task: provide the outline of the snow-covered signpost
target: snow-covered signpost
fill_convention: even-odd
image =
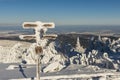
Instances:
[[[35,55],[37,56],[36,63],[36,76],[37,80],[40,80],[40,74],[39,76],[40,72],[40,67],[39,69],[40,65],[40,55],[42,55],[43,51],[43,47],[44,47],[40,42],[41,40],[48,39],[54,39],[58,36],[55,34],[45,34],[48,28],[54,28],[55,26],[56,25],[52,22],[46,23],[38,21],[34,22],[24,22],[23,24],[23,28],[26,29],[34,29],[35,33],[36,34],[30,35],[22,35],[18,36],[21,38],[19,39],[26,40],[30,40],[35,39],[36,41],[37,46],[35,48]]]
[[[37,66],[36,64],[36,76],[37,80],[40,80],[40,74],[39,76],[40,70],[40,66],[39,68],[40,64],[39,57],[38,58],[36,62]],[[42,52],[43,54],[43,50],[41,46],[36,46],[35,49],[36,55],[38,55],[38,57]]]

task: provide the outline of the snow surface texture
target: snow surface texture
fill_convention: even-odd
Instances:
[[[24,55],[23,52],[24,54],[24,48],[20,47],[21,45],[22,44],[18,43],[16,44],[11,48],[6,48],[1,46],[0,51],[0,62],[7,63],[15,63],[22,62],[22,59]]]
[[[35,55],[35,46],[37,46],[36,43],[34,43],[27,49],[23,48],[20,43],[16,43],[18,44],[15,44],[12,48],[8,49],[1,46],[0,55],[1,55],[0,58],[1,60],[0,61],[4,63],[22,63],[24,61],[28,64],[35,64],[36,60],[38,56]],[[43,72],[51,72],[49,71],[50,69],[52,73],[56,68],[56,72],[57,71],[61,70],[64,66],[64,58],[61,57],[65,57],[60,55],[62,54],[58,54],[58,53],[55,49],[54,45],[55,45],[53,41],[52,43],[48,44],[50,45],[46,47],[43,51],[42,57],[41,60],[41,64],[48,64],[43,70]],[[46,44],[46,42],[45,44],[46,40],[43,41],[45,41],[44,44],[45,42],[44,46]],[[53,65],[57,65],[54,67],[53,69]]]

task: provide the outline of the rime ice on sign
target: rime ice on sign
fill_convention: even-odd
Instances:
[[[52,35],[45,37],[44,36],[44,35],[47,30],[47,28],[54,28],[54,23],[43,23],[39,21],[35,21],[37,22],[24,22],[23,24],[23,28],[27,29],[31,28],[34,29],[35,33],[35,34],[31,36],[32,35],[21,35],[20,38],[26,40],[32,39],[32,38],[36,40],[37,47],[36,45],[34,49],[35,51],[33,55],[35,55],[34,60],[35,58],[36,66],[36,76],[37,80],[40,80],[40,74],[39,76],[40,70],[40,66],[39,68],[40,64],[40,58],[42,57],[40,57],[43,52],[43,47],[46,47],[40,43],[44,40],[44,39],[49,37],[53,38],[54,37],[58,37],[56,36],[50,36]]]
[[[55,24],[51,22],[47,23],[39,22],[41,21],[38,21],[34,22],[24,22],[23,24],[23,28],[26,29],[34,29],[35,33],[36,34],[30,35],[22,35],[18,36],[20,37],[20,39],[26,40],[30,40],[35,39],[37,44],[35,45],[43,47],[45,46],[47,42],[46,43],[46,39],[53,39],[54,37],[54,39],[58,36],[54,34],[55,35],[52,34],[51,36],[50,34],[48,35],[45,34],[47,30],[47,28],[54,28],[55,26]],[[44,42],[45,42],[45,43],[44,44]]]
[[[39,22],[41,21],[37,21],[35,22],[24,22],[23,24],[23,28],[26,29],[34,29],[35,33],[36,34],[30,35],[21,35],[20,36],[19,35],[20,39],[27,40],[35,39],[36,41],[36,46],[46,47],[44,46],[47,45],[43,43],[47,40],[45,39],[53,39],[54,37],[54,39],[58,36],[54,34],[55,35],[52,34],[51,36],[50,34],[48,35],[45,34],[47,30],[47,28],[54,28],[55,26],[55,24],[51,22],[47,23]],[[36,49],[35,47],[34,49]]]
[[[36,40],[36,44],[35,44],[29,48],[28,52],[32,54],[29,54],[32,56],[30,57],[34,59],[35,62],[39,52],[40,53],[42,52],[43,58],[41,58],[41,62],[43,63],[47,63],[51,61],[51,62],[50,64],[43,69],[44,72],[48,72],[55,71],[54,69],[59,68],[56,70],[60,70],[64,67],[62,63],[61,65],[61,61],[62,61],[63,64],[65,62],[61,60],[61,54],[60,56],[60,54],[56,54],[57,52],[51,43],[49,48],[49,46],[46,47],[46,46],[47,40],[45,39],[56,39],[57,35],[53,34],[45,34],[47,30],[47,28],[53,28],[55,27],[54,23],[43,23],[39,21],[35,21],[37,22],[24,22],[23,24],[23,28],[26,29],[34,29],[35,33],[34,35],[20,35],[19,37],[24,40],[29,40],[34,39]],[[40,48],[38,51],[38,45],[39,46],[41,46],[41,48],[39,47]],[[54,65],[57,64],[59,65],[53,66],[51,65]],[[42,51],[39,51],[41,49],[44,49]],[[45,49],[42,48],[45,47],[47,48]],[[53,68],[51,70],[50,66],[51,67]],[[50,60],[54,60],[52,61]],[[27,60],[27,57],[26,58]]]
[[[41,39],[42,39],[56,38],[58,36],[54,34],[55,35],[49,35],[51,34],[47,35],[45,34],[48,28],[54,28],[55,26],[56,25],[52,22],[46,23],[38,21],[35,22],[24,22],[23,24],[23,28],[26,29],[34,29],[35,33],[34,35],[22,35],[18,36],[21,38],[19,39],[28,40],[35,39],[38,45],[39,44],[38,41],[39,43]]]

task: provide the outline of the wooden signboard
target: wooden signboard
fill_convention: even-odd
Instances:
[[[43,52],[43,50],[41,46],[36,46],[35,49],[36,54],[42,54]]]
[[[45,39],[56,39],[57,35],[55,34],[46,34],[45,36],[44,34],[42,38]]]
[[[51,22],[47,22],[49,23],[42,23],[42,27],[47,28],[54,28],[55,26],[55,24]]]
[[[45,28],[54,28],[55,26],[56,25],[52,22],[45,23],[38,21],[34,22],[24,22],[23,24],[23,28],[26,29],[30,29],[30,28],[34,29],[38,27]]]
[[[34,35],[20,35],[19,38],[23,40],[31,40],[36,39],[36,36]]]
[[[35,22],[24,22],[23,24],[23,28],[26,29],[30,29],[30,28],[34,29],[34,28],[38,27],[38,24]]]
[[[40,54],[43,53],[43,50],[41,46],[36,46],[35,49],[36,54]]]

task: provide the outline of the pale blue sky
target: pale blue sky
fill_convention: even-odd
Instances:
[[[120,0],[0,0],[0,25],[20,25],[25,21],[35,21],[39,20],[47,22],[55,22],[56,25],[120,25]]]

